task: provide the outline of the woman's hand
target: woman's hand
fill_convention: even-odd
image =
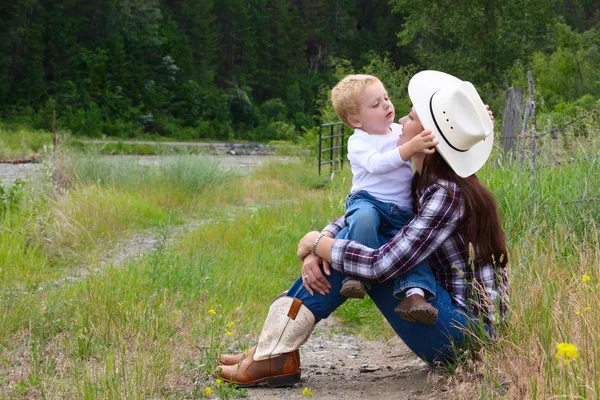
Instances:
[[[495,123],[494,116],[493,118],[493,113],[490,109],[489,105],[485,105],[485,107],[488,112],[488,114],[493,124]]]
[[[314,295],[314,291],[316,291],[322,295],[328,294],[331,288],[331,285],[327,279],[322,273],[320,265],[322,263],[324,271],[326,275],[331,275],[329,262],[328,263],[317,256],[310,254],[304,258],[302,269],[302,279],[305,289],[309,292],[311,296]]]
[[[298,246],[297,254],[298,258],[302,261],[312,252],[312,247],[314,243],[320,232],[316,231],[313,231],[308,233],[299,241]]]

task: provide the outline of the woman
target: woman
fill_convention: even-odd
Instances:
[[[429,128],[440,142],[435,154],[413,156],[416,169],[413,186],[417,201],[414,219],[379,249],[370,249],[356,242],[332,239],[344,226],[343,216],[329,225],[321,232],[309,232],[298,243],[298,257],[303,260],[302,275],[284,296],[275,300],[271,306],[256,348],[246,355],[222,356],[221,377],[242,386],[252,386],[265,381],[269,386],[285,386],[300,381],[300,362],[298,349],[308,338],[316,322],[327,317],[347,299],[338,293],[345,275],[374,282],[368,294],[402,340],[420,357],[429,363],[446,361],[463,341],[466,327],[479,325],[489,334],[493,334],[494,324],[506,316],[506,276],[507,250],[494,197],[473,174],[482,167],[491,152],[493,141],[492,122],[483,103],[472,84],[437,71],[425,71],[414,75],[409,84],[409,94],[414,108],[400,120],[405,134],[411,137]],[[394,313],[393,279],[428,257],[437,282],[436,295],[432,303],[439,311],[436,324],[428,325],[406,321]]]

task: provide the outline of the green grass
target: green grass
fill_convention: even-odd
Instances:
[[[205,154],[210,153],[211,149],[207,146],[195,146],[191,144],[188,146],[183,145],[181,146],[156,145],[152,144],[140,144],[126,143],[121,141],[116,143],[87,143],[78,139],[72,139],[69,143],[69,147],[74,150],[85,153],[109,155],[168,155],[166,154],[175,155],[180,154],[184,155],[189,154]]]
[[[36,186],[27,188],[24,201],[25,205],[21,213],[6,218],[0,229],[0,275],[3,279],[3,287],[7,289],[22,288],[33,290],[45,281],[57,279],[60,275],[74,269],[71,264],[93,263],[98,252],[131,232],[158,227],[166,223],[181,224],[187,218],[204,218],[209,211],[197,207],[200,199],[207,196],[207,188],[215,190],[232,179],[232,175],[221,172],[216,164],[185,156],[159,166],[142,166],[125,159],[111,159],[83,156],[66,156],[47,168],[58,172],[61,182],[68,183],[68,188],[60,188],[62,195],[56,196],[51,193],[39,195],[42,188]]]
[[[43,146],[52,146],[52,133],[45,131],[35,131],[27,128],[7,126],[0,124],[0,160],[11,160],[25,158],[30,158],[43,151]]]
[[[118,158],[67,154],[55,162],[65,187],[59,192],[27,193],[20,211],[5,218],[0,228],[0,398],[164,398],[192,396],[209,384],[215,356],[223,349],[244,349],[255,343],[272,297],[285,289],[298,277],[301,265],[294,255],[298,239],[309,230],[318,229],[343,212],[344,200],[352,179],[348,170],[336,175],[333,182],[317,177],[313,166],[301,164],[268,165],[251,176],[223,175],[215,165],[203,163],[193,156],[180,156],[173,162],[149,167]],[[461,398],[597,397],[600,386],[599,278],[598,203],[562,204],[585,196],[600,197],[595,177],[600,173],[597,160],[541,170],[535,178],[511,165],[494,169],[492,161],[479,175],[498,198],[510,245],[511,314],[508,327],[480,361],[457,369],[452,380],[482,383],[451,386]],[[159,246],[155,252],[68,284],[52,285],[57,279],[71,275],[83,261],[95,266],[103,249],[135,232],[150,231],[164,238],[177,226],[195,220],[198,228],[177,236],[171,246]],[[350,301],[335,313],[345,322],[344,329],[373,339],[394,335],[370,301]],[[567,365],[555,359],[557,342],[575,343],[581,356]]]
[[[133,140],[154,142],[158,144],[126,143],[122,138],[106,137],[101,140],[87,140],[81,137],[73,137],[68,131],[58,130],[59,149],[91,155],[133,155],[152,156],[212,154],[215,150],[210,146],[196,146],[191,140],[187,146],[186,141],[175,138],[163,137],[149,134],[137,137]],[[44,152],[44,146],[51,150],[53,145],[52,133],[42,130],[34,130],[24,124],[0,122],[0,161],[37,158]],[[306,153],[296,144],[285,141],[273,141],[267,145],[275,147],[275,154],[283,156],[295,156]],[[222,145],[223,141],[202,140],[202,142]],[[166,142],[179,142],[175,147]],[[245,144],[239,141],[235,144]]]

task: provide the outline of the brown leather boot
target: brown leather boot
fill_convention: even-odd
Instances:
[[[235,365],[241,362],[248,354],[247,352],[243,352],[245,353],[234,354],[236,355],[228,354],[221,354],[218,360],[219,364],[224,365]]]
[[[264,383],[273,387],[290,386],[300,381],[300,358],[298,349],[308,338],[314,327],[315,318],[311,311],[298,299],[285,296],[277,299],[272,303],[256,347],[248,354],[244,354],[241,360],[234,365],[220,365],[220,377],[229,382],[233,382],[242,387],[249,387]],[[221,359],[228,362],[238,361],[241,355],[223,355]]]
[[[300,382],[301,377],[300,366],[300,356],[298,350],[275,357],[259,361],[254,360],[255,350],[252,350],[239,364],[233,365],[221,365],[220,377],[227,382],[233,382],[240,387],[252,387],[265,382],[270,387],[279,387],[290,386]]]
[[[438,315],[438,310],[428,302],[427,302],[423,296],[416,294],[404,298],[394,310],[397,315],[406,320],[412,322],[417,322],[425,324],[433,324],[437,321]]]
[[[357,280],[351,279],[347,279],[342,285],[339,293],[348,298],[357,298],[361,299],[365,297],[366,293],[366,286],[361,282]]]

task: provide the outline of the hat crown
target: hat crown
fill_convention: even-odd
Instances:
[[[434,93],[431,99],[431,111],[435,122],[448,144],[459,151],[466,151],[476,144],[486,139],[493,131],[493,126],[484,104],[473,85],[466,81],[461,81],[456,84],[444,87]]]

